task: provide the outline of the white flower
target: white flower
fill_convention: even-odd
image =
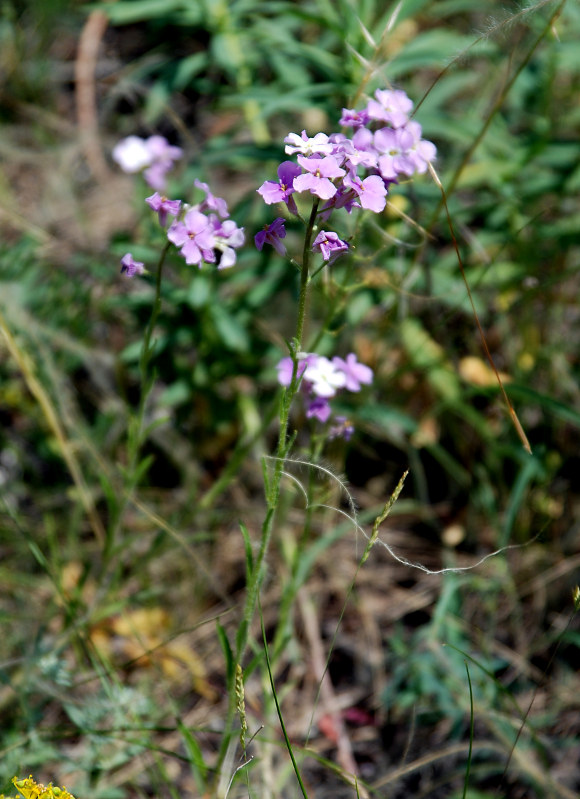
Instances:
[[[326,155],[332,154],[334,150],[334,145],[329,142],[329,137],[322,132],[318,133],[312,138],[308,138],[303,130],[301,136],[297,134],[293,133],[288,134],[283,141],[286,143],[285,154],[291,154],[300,153],[305,156],[309,157],[315,154]]]
[[[303,379],[311,384],[312,392],[319,397],[331,397],[335,395],[336,390],[344,387],[347,379],[345,374],[340,370],[327,358],[323,356],[318,356],[315,361],[309,363],[304,373]]]
[[[119,141],[112,151],[113,160],[119,165],[124,172],[129,173],[135,173],[150,165],[153,160],[152,154],[145,140],[133,135]]]

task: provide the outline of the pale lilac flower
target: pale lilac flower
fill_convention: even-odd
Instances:
[[[348,174],[344,180],[344,184],[347,188],[351,188],[358,196],[361,206],[366,209],[371,210],[377,213],[384,211],[386,203],[386,195],[387,191],[383,179],[377,175],[372,175],[362,180],[356,175]]]
[[[322,155],[328,155],[332,153],[332,145],[329,141],[329,137],[323,133],[317,133],[313,138],[308,138],[304,129],[300,135],[293,133],[288,134],[284,140],[286,144],[285,150],[286,154],[292,154],[299,153],[305,156],[309,156],[317,154]]]
[[[153,135],[146,140],[146,144],[151,156],[152,161],[167,163],[171,164],[182,157],[183,153],[182,148],[170,144],[166,138],[160,135]]]
[[[174,161],[181,157],[182,153],[181,148],[170,145],[164,136],[154,135],[145,140],[136,136],[130,136],[120,141],[113,150],[112,157],[118,163],[122,170],[128,173],[134,173],[144,170],[144,177],[147,183],[156,191],[164,191],[166,186],[166,174],[172,167]]]
[[[412,132],[404,128],[393,129],[383,128],[375,132],[374,137],[375,146],[379,152],[378,166],[381,176],[386,180],[396,180],[398,176],[402,174],[408,176],[412,175],[416,168],[415,162],[411,150],[415,142]]]
[[[306,411],[306,418],[317,418],[321,423],[325,423],[329,418],[331,414],[331,408],[326,398],[322,397],[315,397],[308,405]]]
[[[337,233],[330,231],[320,231],[313,242],[312,251],[321,253],[324,260],[329,262],[329,265],[335,261],[342,253],[348,251],[349,247],[348,243],[340,239]]]
[[[373,133],[366,128],[360,128],[354,132],[352,139],[352,143],[355,148],[360,151],[368,151],[374,153],[376,152],[374,144]]]
[[[395,128],[401,127],[407,123],[409,118],[408,115],[413,107],[413,103],[403,90],[384,90],[378,89],[375,93],[376,100],[369,100],[366,110],[370,119],[387,122]]]
[[[407,124],[405,129],[410,134],[411,142],[407,154],[414,164],[416,171],[421,174],[425,173],[428,166],[428,162],[435,160],[436,156],[436,146],[431,142],[421,138],[422,130],[420,124],[413,120]]]
[[[162,227],[165,227],[168,215],[176,217],[178,215],[181,205],[181,200],[168,200],[167,197],[159,195],[156,191],[152,196],[148,197],[145,201],[152,209],[158,213],[159,222]]]
[[[227,203],[224,199],[214,196],[210,190],[208,184],[196,179],[194,181],[194,185],[205,192],[206,196],[204,200],[199,205],[199,210],[203,211],[208,210],[217,212],[222,219],[228,218],[229,214]]]
[[[328,398],[334,396],[337,390],[345,386],[347,378],[345,374],[340,370],[327,358],[323,356],[318,356],[314,362],[309,363],[304,373],[304,380],[309,384],[312,391],[316,396]]]
[[[291,357],[287,356],[279,361],[276,368],[278,369],[278,382],[282,385],[286,387],[290,385],[292,378],[294,365]],[[319,356],[313,353],[298,353],[297,360],[298,358],[297,379],[302,377],[308,365],[315,362]]]
[[[157,135],[153,135],[146,140],[146,144],[151,156],[151,162],[149,167],[144,171],[143,175],[145,180],[154,190],[164,192],[167,183],[166,178],[167,173],[172,169],[173,163],[181,157],[183,152],[181,148],[171,145],[164,136]]]
[[[286,248],[281,239],[286,237],[285,223],[283,218],[278,217],[269,225],[255,235],[254,239],[256,248],[260,251],[266,243],[271,245],[283,257],[286,253]]]
[[[333,365],[345,375],[345,382],[344,386],[348,391],[357,392],[361,390],[361,384],[371,384],[373,380],[373,371],[367,366],[358,362],[355,354],[350,352],[345,359],[335,356],[332,361]]]
[[[310,395],[306,407],[306,417],[316,419],[324,425],[331,418],[332,410],[329,401],[340,389],[359,391],[362,384],[372,383],[373,375],[372,370],[357,361],[356,356],[352,353],[345,359],[335,357],[332,361],[315,353],[297,353],[297,378],[302,380],[301,386],[304,393]],[[341,436],[348,440],[354,431],[353,425],[345,416],[338,416],[332,419],[333,424],[329,431],[329,439]],[[294,362],[291,357],[284,357],[277,365],[279,383],[286,387],[291,385],[294,368]]]
[[[323,158],[313,157],[309,158],[299,155],[296,158],[306,173],[296,177],[293,182],[294,189],[298,192],[307,191],[325,200],[329,199],[335,195],[337,191],[337,187],[331,182],[331,178],[343,177],[346,171],[340,168],[336,160],[333,156],[327,156]]]
[[[214,255],[216,255],[218,260],[218,270],[229,268],[235,264],[237,257],[235,250],[242,246],[245,240],[244,228],[238,228],[237,224],[231,219],[220,221],[216,214],[210,214],[208,218],[214,239]]]
[[[377,165],[377,153],[375,149],[360,149],[355,145],[354,140],[347,139],[337,144],[337,154],[341,154],[342,165],[355,174],[359,166],[367,169],[374,169]],[[372,142],[372,134],[368,131],[371,137]]]
[[[152,156],[145,140],[139,137],[133,135],[125,138],[118,142],[112,152],[112,158],[120,167],[126,173],[135,173],[140,171],[151,164],[152,160]]]
[[[136,275],[140,275],[144,273],[144,263],[135,261],[131,253],[126,253],[121,260],[121,274],[123,274],[130,279]]]
[[[202,259],[208,263],[215,263],[216,259],[214,248],[216,243],[209,219],[195,208],[191,208],[185,215],[183,222],[174,222],[170,227],[167,234],[168,239],[179,248],[187,264],[196,264],[201,267]]]
[[[157,191],[164,191],[167,187],[167,182],[166,175],[169,170],[167,166],[159,162],[155,162],[143,172],[143,176],[149,187]]]
[[[350,439],[354,431],[354,428],[351,422],[344,416],[341,415],[334,417],[334,423],[330,428],[328,434],[329,441],[341,436],[347,441]]]

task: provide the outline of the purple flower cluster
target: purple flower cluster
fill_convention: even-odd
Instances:
[[[192,206],[184,203],[180,200],[171,200],[157,191],[144,201],[156,212],[161,226],[165,228],[169,215],[175,219],[167,230],[167,239],[177,247],[187,264],[201,267],[202,263],[217,264],[217,269],[225,269],[234,265],[237,257],[236,250],[244,244],[244,229],[238,227],[234,221],[230,219],[226,201],[212,194],[207,184],[195,179],[195,186],[206,194],[202,201]],[[121,272],[128,277],[144,273],[143,265],[135,261],[129,252],[123,258]]]
[[[143,171],[144,179],[150,187],[157,191],[164,191],[167,183],[166,176],[173,166],[174,162],[183,156],[181,148],[169,144],[166,138],[157,134],[145,139],[135,136],[130,136],[118,142],[112,153],[113,160],[119,165],[124,172],[132,174]]]
[[[360,391],[362,385],[371,385],[373,378],[373,372],[369,367],[358,362],[355,353],[350,353],[345,359],[335,356],[332,360],[314,353],[299,353],[297,375],[301,382],[301,389],[308,398],[306,413],[307,418],[315,418],[323,424],[331,420],[332,412],[329,400],[342,390],[354,392]],[[332,418],[333,423],[329,429],[329,437],[333,438],[341,436],[348,440],[354,429],[345,417],[337,416]],[[290,385],[294,367],[292,358],[286,356],[277,365],[279,383],[286,387]]]
[[[167,238],[179,249],[187,264],[201,266],[203,262],[210,264],[217,264],[217,269],[225,269],[234,265],[237,257],[236,250],[244,244],[245,238],[243,228],[239,228],[233,220],[229,219],[229,213],[226,201],[212,194],[207,184],[196,179],[195,185],[205,193],[205,198],[199,203],[193,206],[185,206],[183,217],[175,220],[167,231]]]
[[[297,163],[285,160],[277,169],[278,181],[267,181],[257,190],[266,204],[285,203],[290,214],[296,215],[298,211],[294,194],[310,193],[324,202],[318,217],[326,223],[334,210],[344,208],[349,213],[356,207],[379,213],[384,210],[389,185],[427,170],[429,162],[436,158],[436,148],[432,143],[421,138],[421,126],[409,116],[414,104],[402,90],[379,90],[363,110],[343,109],[340,124],[354,130],[351,138],[342,133],[325,134],[319,133],[309,139],[304,130],[301,135],[290,133],[284,138],[286,155],[296,155]],[[348,249],[348,244],[331,231],[322,231],[314,241],[313,250],[321,253],[324,260],[330,262]],[[255,243],[259,250],[268,242],[282,255],[287,251],[281,240],[286,236],[282,217],[278,218],[255,236]]]

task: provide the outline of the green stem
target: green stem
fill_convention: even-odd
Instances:
[[[311,248],[319,202],[317,198],[313,203],[305,235],[302,262],[300,269],[300,283],[296,330],[295,336],[291,344],[291,355],[293,362],[292,378],[287,389],[283,392],[280,403],[280,421],[278,441],[274,461],[273,474],[266,491],[267,511],[262,525],[259,549],[248,582],[243,613],[236,640],[235,655],[235,663],[241,663],[247,648],[249,631],[255,613],[258,595],[265,576],[264,566],[272,535],[276,511],[279,499],[285,459],[290,445],[288,438],[289,419],[292,402],[299,389],[300,377],[298,373],[299,361],[298,356],[302,349],[307,311],[308,290],[310,279]],[[216,766],[216,781],[219,781],[221,769],[225,759],[231,738],[236,709],[236,699],[234,685],[228,686],[229,694],[228,712]]]
[[[137,484],[139,475],[139,457],[143,441],[143,426],[147,399],[153,386],[153,377],[148,375],[149,367],[155,348],[155,344],[152,340],[153,333],[161,310],[161,287],[163,266],[171,244],[168,240],[161,251],[156,270],[155,293],[150,319],[145,330],[139,362],[139,368],[141,387],[139,402],[136,414],[129,422],[127,449],[127,466],[125,472],[125,485],[124,497],[112,522],[107,531],[107,537],[105,549],[105,562],[106,564],[114,552],[114,546],[126,507],[129,503],[131,495]]]
[[[167,241],[160,255],[156,272],[155,295],[150,319],[145,332],[139,363],[139,368],[141,380],[141,390],[139,404],[135,420],[135,438],[129,454],[129,474],[133,477],[142,443],[143,423],[146,403],[153,384],[154,377],[148,374],[150,362],[155,351],[155,342],[152,343],[152,337],[161,309],[162,302],[161,295],[161,287],[163,267],[171,242]]]

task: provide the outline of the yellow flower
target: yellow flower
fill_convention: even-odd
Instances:
[[[15,776],[12,781],[16,788],[25,799],[76,799],[73,795],[64,788],[53,787],[52,782],[47,786],[35,782],[31,775],[29,778],[19,779]]]

